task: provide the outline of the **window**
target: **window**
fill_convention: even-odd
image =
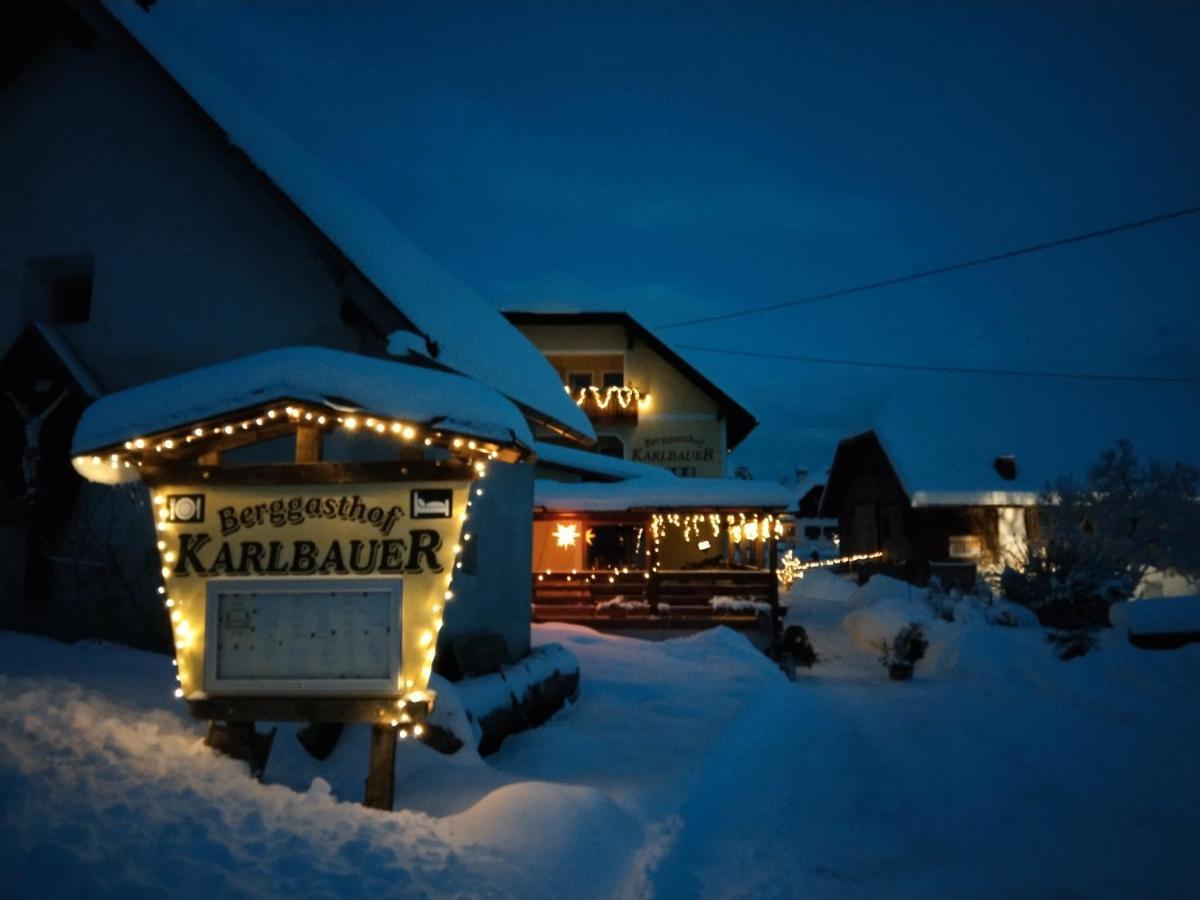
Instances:
[[[594,451],[600,454],[620,459],[624,459],[624,444],[618,437],[611,435],[600,435]]]
[[[994,461],[994,467],[997,473],[1002,479],[1010,481],[1015,480],[1017,475],[1017,469],[1015,457],[1011,455],[1003,455],[997,457]]]
[[[582,391],[592,386],[592,376],[591,372],[571,372],[568,376],[568,383],[572,393],[576,396]]]
[[[611,387],[616,388],[624,387],[624,376],[623,372],[617,372],[605,371],[602,376],[602,387],[606,389]]]
[[[87,322],[90,317],[93,286],[93,262],[91,256],[54,256],[27,259],[24,289],[25,308],[29,318],[53,324],[77,324]]]
[[[821,526],[810,525],[803,528],[806,539],[815,540],[821,537]]]

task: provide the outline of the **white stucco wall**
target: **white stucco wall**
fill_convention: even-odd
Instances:
[[[338,317],[341,292],[304,231],[218,141],[155,70],[114,36],[101,33],[95,45],[84,49],[56,40],[0,94],[0,345],[7,346],[30,315],[25,302],[27,261],[30,257],[89,254],[95,259],[91,320],[58,327],[108,391],[122,388],[170,373],[272,347],[309,343],[357,350],[358,338]]]
[[[439,653],[446,653],[455,638],[485,633],[498,633],[504,636],[511,658],[515,659],[528,654],[530,640],[532,541],[533,465],[494,463],[489,464],[487,477],[478,485],[484,490],[483,496],[473,496],[468,523],[474,559],[464,559],[464,571],[455,576],[455,599],[446,606],[443,629],[439,637]]]

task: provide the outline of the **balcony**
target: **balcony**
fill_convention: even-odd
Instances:
[[[649,409],[652,401],[650,393],[641,393],[637,388],[629,385],[601,387],[589,386],[574,390],[568,385],[564,385],[564,389],[591,420],[615,420],[632,423],[636,423],[639,413]]]

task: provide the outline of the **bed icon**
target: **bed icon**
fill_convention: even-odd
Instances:
[[[413,489],[411,493],[411,515],[412,519],[435,518],[449,518],[452,514],[452,489]]]

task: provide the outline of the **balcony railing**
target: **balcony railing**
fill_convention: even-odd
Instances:
[[[627,570],[608,572],[544,572],[533,574],[533,617],[536,622],[565,621],[612,628],[703,628],[721,624],[736,628],[776,627],[781,618],[776,575],[766,570],[662,570],[649,572]]]
[[[648,410],[651,404],[651,395],[640,391],[635,387],[627,385],[602,388],[593,386],[585,387],[574,391],[568,386],[564,386],[567,392],[590,418],[619,418],[636,420],[639,413]]]

